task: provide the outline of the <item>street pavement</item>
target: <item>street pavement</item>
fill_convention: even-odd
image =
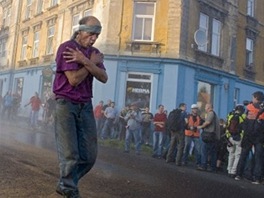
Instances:
[[[234,198],[264,198],[264,185],[254,185],[246,181],[236,181],[228,177],[224,174],[218,174],[198,171],[191,167],[177,167],[173,164],[166,164],[164,160],[152,159],[148,154],[136,155],[132,152],[127,154],[120,149],[102,146],[99,146],[99,150],[98,159],[93,169],[80,182],[80,192],[83,198],[175,198]],[[32,130],[28,128],[26,123],[20,121],[12,122],[6,122],[0,121],[0,198],[57,198],[62,197],[55,193],[59,170],[55,148],[54,137],[52,130]]]

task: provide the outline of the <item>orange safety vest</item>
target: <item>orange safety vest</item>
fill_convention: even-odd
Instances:
[[[253,104],[249,104],[248,106],[247,104],[247,111],[248,109],[247,118],[253,120],[254,118],[255,120],[260,109],[256,108],[255,108]],[[263,113],[257,118],[260,120],[264,120],[264,113]]]
[[[188,116],[188,120],[187,129],[185,129],[185,135],[188,136],[193,137],[197,137],[197,139],[200,135],[199,130],[198,131],[197,128],[196,127],[200,125],[201,120],[200,116],[197,115],[196,117],[196,121],[194,123],[193,117],[195,116],[191,114]],[[196,128],[195,130],[191,130],[189,129],[193,127],[195,127]]]

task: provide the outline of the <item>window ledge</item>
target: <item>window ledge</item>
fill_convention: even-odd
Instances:
[[[249,65],[245,67],[244,70],[244,77],[249,80],[255,80],[256,72],[255,72],[253,67],[250,65]]]
[[[196,54],[196,60],[201,63],[205,64],[213,68],[217,67],[218,68],[222,68],[224,63],[224,59],[218,56],[213,55],[208,53],[209,52],[205,52],[197,49],[195,50]]]
[[[19,67],[22,67],[27,66],[27,60],[20,60],[19,62],[18,60]]]
[[[35,14],[34,17],[37,17],[43,14],[43,11],[40,12]]]
[[[251,27],[252,27],[256,28],[259,22],[258,21],[255,17],[249,15],[248,14],[246,18],[247,20],[247,24]]]
[[[29,59],[30,63],[30,65],[34,65],[38,63],[39,58],[37,57]]]
[[[146,41],[130,41],[126,42],[126,50],[130,50],[132,53],[133,54],[135,52],[148,52],[153,53],[160,54],[160,47],[162,44],[158,42]]]
[[[54,54],[52,53],[53,54],[48,54],[41,56],[43,57],[43,61],[46,62],[50,62],[53,57]]]
[[[58,2],[57,4],[51,6],[46,9],[49,11],[58,7],[59,6]]]
[[[21,21],[24,23],[30,20],[30,17],[27,18]]]

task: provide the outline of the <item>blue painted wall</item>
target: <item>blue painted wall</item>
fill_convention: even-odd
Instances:
[[[241,103],[245,100],[251,100],[253,91],[264,91],[264,87],[249,81],[243,80],[236,75],[206,67],[185,61],[181,60],[157,58],[148,57],[150,58],[125,56],[121,57],[117,56],[106,56],[104,64],[105,64],[109,79],[106,85],[94,79],[94,96],[93,100],[94,106],[101,100],[106,102],[109,98],[116,102],[116,108],[121,109],[125,104],[126,86],[127,72],[138,72],[147,73],[152,75],[152,85],[151,90],[152,94],[150,100],[150,108],[151,112],[155,113],[159,104],[163,104],[166,110],[170,111],[176,107],[182,102],[186,102],[189,112],[191,104],[196,103],[197,97],[197,85],[198,81],[202,81],[211,83],[215,85],[215,91],[214,100],[215,110],[220,117],[225,118],[227,114],[234,107],[234,90],[239,88],[239,97],[237,103]],[[23,107],[28,101],[35,91],[40,92],[41,88],[42,71],[43,67],[39,67],[17,70],[13,74],[6,72],[0,73],[0,79],[6,79],[3,86],[3,94],[9,89],[9,79],[13,79],[20,77],[24,78],[24,85],[20,113],[20,115],[27,116],[30,110]],[[54,71],[54,65],[50,65],[52,66]],[[11,82],[12,86],[14,82]]]

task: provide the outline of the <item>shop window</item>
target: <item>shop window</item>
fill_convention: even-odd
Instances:
[[[208,102],[209,103],[213,104],[214,98],[214,85],[212,85],[212,84],[200,81],[198,81],[197,99],[197,103],[201,112],[201,116],[204,117],[205,115],[205,106]]]
[[[135,73],[128,73],[126,87],[126,92],[125,105],[128,105],[132,103],[137,103],[138,107],[144,109],[142,108],[148,107],[150,106],[151,90],[152,80],[152,76],[151,74]]]

